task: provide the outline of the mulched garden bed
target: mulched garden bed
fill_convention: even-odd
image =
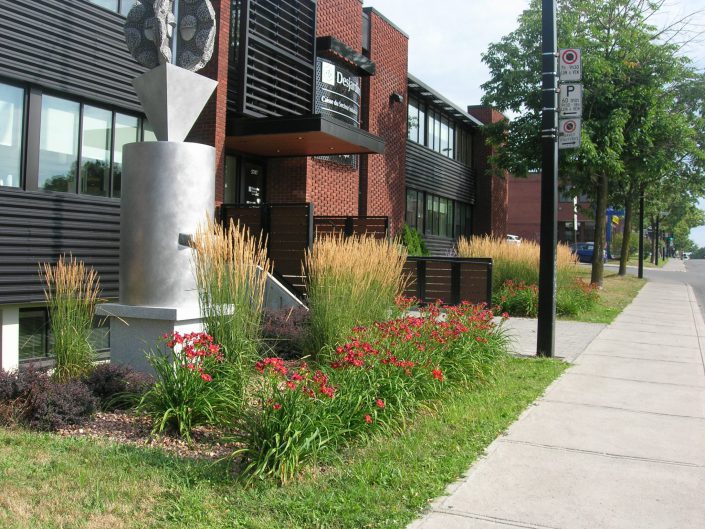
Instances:
[[[67,427],[59,429],[56,433],[64,437],[88,438],[106,440],[113,442],[140,447],[152,447],[161,449],[168,453],[182,457],[198,459],[215,460],[223,458],[231,454],[238,444],[223,440],[223,431],[213,428],[197,427],[192,434],[192,440],[190,444],[175,435],[151,435],[152,424],[148,418],[132,412],[99,412],[89,421],[81,425]]]

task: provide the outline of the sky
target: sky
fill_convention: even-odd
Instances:
[[[409,35],[409,71],[432,87],[461,108],[480,103],[482,92],[480,85],[489,79],[489,71],[480,59],[490,43],[496,42],[516,28],[518,15],[529,6],[529,0],[419,0],[364,0],[365,6],[372,6]],[[662,27],[687,15],[700,11],[693,16],[691,26],[698,31],[705,31],[705,0],[666,0],[666,6],[656,24]],[[701,37],[684,50],[701,70],[705,70],[705,37]],[[690,238],[700,246],[705,246],[705,226],[692,230]],[[705,200],[701,200],[700,207],[705,210]]]

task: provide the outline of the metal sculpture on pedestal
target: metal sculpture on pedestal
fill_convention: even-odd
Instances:
[[[111,353],[113,359],[146,371],[150,370],[143,352],[153,346],[163,333],[200,331],[202,327],[195,279],[192,272],[189,237],[208,216],[213,217],[215,202],[215,150],[212,146],[183,142],[217,86],[217,82],[194,72],[204,67],[212,55],[215,36],[215,13],[209,0],[139,0],[128,13],[124,31],[128,49],[139,63],[151,69],[132,82],[158,141],[132,143],[124,146],[121,210],[119,303],[103,304],[98,311],[111,317]]]

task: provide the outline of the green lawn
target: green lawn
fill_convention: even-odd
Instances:
[[[590,310],[572,317],[560,318],[578,321],[610,324],[616,317],[633,299],[647,281],[631,275],[619,276],[616,271],[605,270],[602,289],[600,291],[600,301]],[[589,267],[580,267],[577,275],[589,283],[591,271]]]
[[[471,390],[449,395],[437,409],[422,412],[415,421],[393,436],[378,434],[334,460],[320,464],[292,484],[280,487],[266,481],[247,488],[235,482],[224,464],[206,464],[177,458],[153,449],[142,449],[101,442],[62,438],[52,435],[0,429],[0,527],[7,529],[59,529],[190,528],[317,529],[403,528],[469,466],[567,366],[557,361],[529,359],[508,359],[506,367],[494,381]]]

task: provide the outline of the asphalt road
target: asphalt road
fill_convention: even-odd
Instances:
[[[654,269],[644,268],[644,274],[647,279],[658,282],[665,283],[689,284],[693,289],[702,313],[705,317],[705,259],[693,259],[685,261],[686,268],[686,272],[669,272],[658,269]],[[637,268],[628,267],[628,274],[637,275]],[[618,268],[618,265],[606,265],[610,270]]]

